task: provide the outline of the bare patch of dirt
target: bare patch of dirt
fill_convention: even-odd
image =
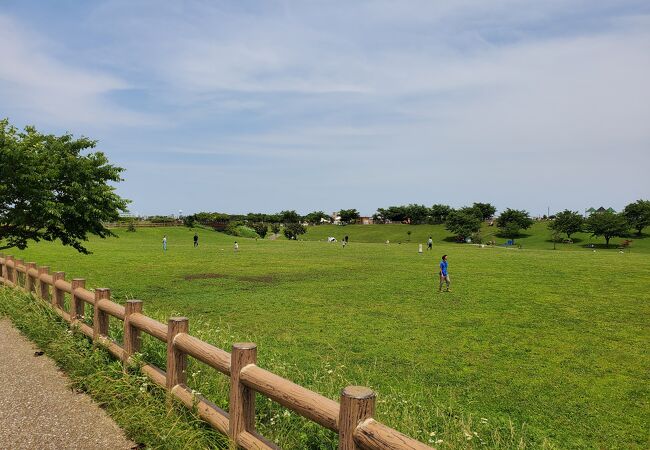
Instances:
[[[202,279],[223,278],[228,278],[227,276],[223,274],[213,273],[205,273],[201,274],[192,274],[186,275],[182,278],[189,281],[198,279]]]

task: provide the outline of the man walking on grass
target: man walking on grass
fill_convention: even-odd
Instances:
[[[198,248],[198,235],[199,234],[195,233],[193,238],[194,244],[195,249],[197,246]]]
[[[443,255],[440,264],[440,270],[439,275],[440,277],[439,292],[442,292],[443,282],[447,283],[446,284],[446,292],[450,292],[450,279],[448,273],[448,268],[447,255]]]

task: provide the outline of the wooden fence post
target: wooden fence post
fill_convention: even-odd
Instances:
[[[52,289],[52,302],[53,306],[60,308],[62,311],[64,308],[64,299],[65,293],[63,290],[56,288],[56,281],[65,279],[65,272],[59,271],[52,274],[52,282],[53,280]]]
[[[130,357],[135,353],[139,352],[141,347],[141,334],[138,328],[131,326],[130,321],[130,315],[137,313],[142,313],[143,309],[143,302],[140,300],[128,300],[125,306],[124,329],[123,348],[124,346],[123,361],[126,366]]]
[[[14,282],[16,287],[21,287],[21,277],[20,273],[17,268],[19,267],[17,266],[23,266],[24,268],[24,260],[22,259],[16,259],[15,261],[14,278],[15,278]],[[22,285],[23,288],[24,286],[24,279],[26,278],[23,278]]]
[[[4,279],[2,280],[7,280],[7,276],[6,257],[3,255],[5,254],[0,254],[0,257],[4,258],[2,263],[0,263],[0,278]]]
[[[40,297],[44,300],[49,302],[50,300],[50,294],[49,285],[45,282],[41,280],[40,281],[40,276],[44,274],[49,274],[49,267],[47,266],[40,266],[38,270],[39,272]]]
[[[358,425],[363,421],[374,416],[376,394],[370,388],[359,386],[348,386],[342,390],[340,400],[339,429],[339,450],[359,450],[362,448],[357,446],[354,440],[353,434]]]
[[[229,413],[230,417],[229,424],[229,432],[231,440],[236,444],[239,434],[245,431],[252,432],[255,428],[255,391],[245,386],[240,380],[240,373],[243,368],[250,364],[255,364],[257,359],[257,346],[253,343],[235,343],[232,348],[231,361],[231,373],[230,394]]]
[[[13,266],[15,267],[9,267],[8,264],[6,268],[7,272],[7,280],[15,284],[16,282],[16,273],[15,265]],[[10,261],[15,264],[15,259],[13,256],[7,256],[6,258],[6,262]]]
[[[167,347],[166,385],[168,390],[179,384],[186,384],[187,357],[185,353],[179,350],[174,347],[174,339],[178,333],[187,333],[189,329],[189,325],[188,318],[184,317],[173,317],[168,320]]]
[[[94,318],[93,319],[93,340],[96,341],[100,339],[100,337],[108,335],[109,322],[109,318],[108,314],[99,308],[99,301],[105,299],[110,300],[110,289],[106,288],[97,288],[95,292]]]
[[[75,295],[75,289],[85,287],[85,279],[79,278],[74,278],[71,282],[71,288],[72,292],[71,297],[70,312],[71,324],[78,320],[83,319],[84,314],[85,310],[84,305],[84,301]]]
[[[34,262],[27,262],[25,265],[26,269],[25,278],[25,292],[30,293],[34,291],[34,285],[35,287],[34,278],[29,272],[30,269],[32,269],[36,268],[36,263]]]

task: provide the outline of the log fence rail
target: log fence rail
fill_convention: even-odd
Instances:
[[[142,300],[128,300],[125,306],[112,302],[109,288],[96,288],[93,292],[86,288],[84,279],[76,278],[66,282],[64,272],[50,272],[50,268],[0,254],[0,284],[24,291],[47,302],[56,313],[73,327],[128,365],[131,357],[140,350],[142,331],[165,343],[167,347],[167,361],[165,370],[146,363],[140,369],[144,374],[188,408],[195,408],[201,418],[244,449],[278,449],[277,445],[257,433],[255,429],[255,394],[259,393],[304,417],[339,434],[339,450],[432,450],[428,446],[378,422],[373,418],[375,411],[375,394],[369,387],[349,386],[342,390],[339,403],[257,366],[257,346],[252,343],[234,343],[231,354],[189,335],[189,320],[184,317],[171,317],[166,325],[143,314]],[[224,411],[202,396],[193,392],[186,382],[187,356],[195,358],[230,378],[229,412]],[[124,332],[122,345],[108,337],[109,317],[113,317],[123,322]],[[93,327],[83,322],[85,303],[93,307]],[[70,296],[69,311],[65,309],[65,294]]]

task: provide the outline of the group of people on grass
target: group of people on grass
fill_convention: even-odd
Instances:
[[[441,261],[439,265],[439,280],[440,278],[439,287],[439,292],[443,292],[443,284],[447,285],[446,286],[445,292],[450,292],[450,278],[448,272],[448,267],[447,256],[446,254],[442,256]],[[162,241],[163,252],[167,250],[167,237],[168,236],[164,235]],[[199,238],[197,233],[195,233],[193,239],[194,248],[198,247],[199,243],[198,242]],[[427,244],[427,249],[432,251],[432,245],[433,241],[430,235]],[[349,239],[347,235],[343,238],[343,248],[347,245]],[[240,249],[237,240],[234,243],[234,249],[236,252]]]

